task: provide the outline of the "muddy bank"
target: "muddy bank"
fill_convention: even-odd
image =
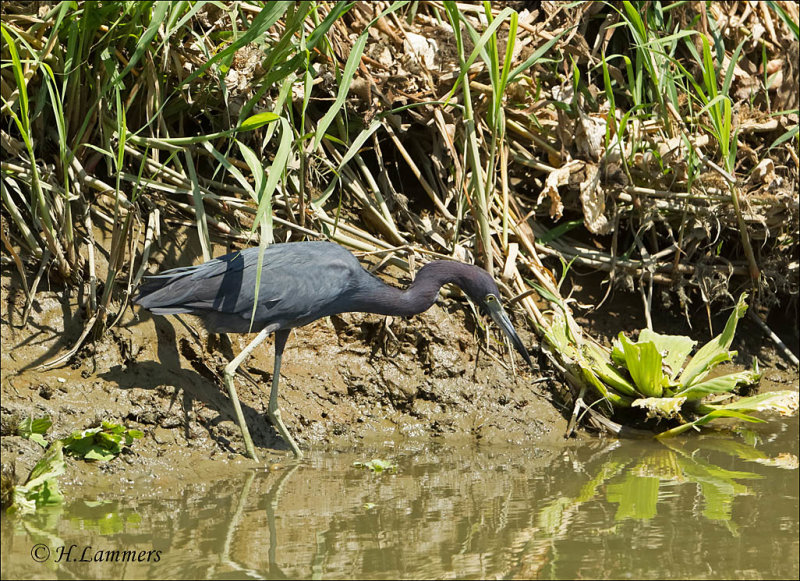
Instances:
[[[189,478],[203,480],[224,466],[248,468],[292,460],[289,450],[267,420],[267,401],[273,363],[272,343],[258,349],[244,366],[254,382],[238,376],[236,386],[260,459],[259,465],[245,458],[242,439],[221,377],[222,368],[253,336],[230,334],[230,341],[206,334],[193,318],[157,317],[134,306],[100,342],[85,345],[67,366],[43,372],[34,368],[72,348],[85,324],[78,304],[84,299],[57,286],[39,292],[27,326],[19,328],[25,300],[17,273],[6,268],[2,278],[2,364],[3,464],[15,464],[17,476],[23,480],[42,452],[38,445],[8,433],[16,418],[52,416],[51,440],[109,419],[146,433],[116,460],[105,464],[68,461],[67,483],[79,484],[119,473],[128,483],[157,475],[163,485]],[[420,449],[431,443],[552,448],[562,446],[567,414],[552,394],[561,386],[549,368],[534,374],[515,356],[513,363],[495,328],[487,340],[464,298],[444,294],[429,312],[407,319],[358,314],[335,316],[295,330],[290,337],[282,368],[280,403],[284,420],[304,450],[385,452],[387,456],[399,449]],[[734,344],[744,364],[757,355],[765,372],[760,390],[791,388],[797,385],[797,371],[788,367],[753,322],[744,319]],[[618,292],[599,310],[578,316],[579,323],[607,342],[621,330],[630,333],[646,325],[639,297]],[[653,310],[654,328],[705,340],[710,334],[703,307],[695,307],[687,320],[663,304]],[[598,305],[605,291],[600,275],[574,278],[579,304]],[[193,261],[188,255],[179,257],[159,256],[153,259],[167,267]],[[519,320],[515,323],[525,344],[535,346],[536,338]],[[719,332],[728,313],[712,313],[713,331]],[[403,286],[410,281],[391,279],[391,271],[380,275],[391,284]],[[790,325],[784,334],[798,349]]]
[[[531,446],[560,442],[567,424],[552,398],[550,381],[532,373],[517,356],[513,362],[494,328],[488,342],[463,298],[442,298],[425,314],[408,319],[356,314],[335,316],[295,330],[289,339],[282,367],[280,402],[283,419],[305,450],[354,450],[366,445],[393,448],[435,441]],[[121,323],[96,344],[84,346],[69,365],[46,372],[34,368],[71,348],[84,328],[78,297],[56,287],[40,291],[26,327],[19,328],[25,299],[17,275],[6,268],[2,280],[2,378],[4,426],[11,425],[16,417],[51,415],[54,424],[47,436],[54,439],[109,419],[143,431],[146,436],[115,461],[103,465],[69,462],[79,468],[70,478],[75,482],[91,477],[92,472],[136,474],[156,473],[196,474],[198,478],[224,464],[256,465],[242,456],[244,445],[220,373],[231,357],[231,345],[223,338],[207,335],[193,318],[154,317],[140,308],[128,309]],[[256,384],[237,376],[236,387],[262,464],[291,459],[289,450],[269,423],[266,413],[273,363],[271,339],[243,365]],[[42,451],[33,443],[3,431],[3,462],[15,461],[18,476],[23,478]],[[238,353],[253,335],[230,335],[234,353]],[[524,342],[533,346],[536,338],[516,323]],[[384,276],[390,283],[401,285],[409,283]]]

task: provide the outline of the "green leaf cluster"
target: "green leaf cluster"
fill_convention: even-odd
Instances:
[[[57,479],[65,470],[62,441],[58,440],[49,447],[47,451],[35,466],[25,484],[14,486],[12,494],[12,502],[8,509],[9,514],[17,513],[22,514],[34,512],[37,507],[60,504],[63,500],[63,496],[59,491]]]
[[[649,417],[680,420],[681,425],[660,433],[658,437],[672,436],[719,418],[731,417],[753,422],[763,421],[748,414],[757,411],[767,411],[789,416],[797,412],[799,395],[793,391],[774,392],[730,401],[732,393],[737,387],[757,384],[762,376],[755,359],[751,369],[709,378],[710,372],[721,363],[731,360],[737,353],[729,350],[739,321],[746,312],[746,294],[742,294],[721,333],[703,346],[690,358],[696,342],[687,336],[663,335],[644,328],[635,342],[620,332],[609,353],[595,343],[583,340],[571,325],[569,314],[555,314],[552,325],[544,331],[547,341],[558,350],[573,376],[579,378],[613,406],[643,408]]]
[[[756,361],[752,369],[707,379],[710,372],[720,363],[731,360],[737,352],[728,350],[732,342],[738,321],[746,312],[746,294],[742,294],[728,320],[723,332],[699,349],[695,355],[686,362],[687,358],[696,344],[691,338],[684,336],[664,335],[645,329],[640,332],[638,341],[634,343],[621,332],[615,342],[610,355],[617,373],[612,388],[635,398],[681,398],[685,401],[695,402],[710,394],[729,393],[740,385],[757,383],[761,376]],[[645,406],[657,413],[656,408]]]
[[[128,446],[136,439],[143,437],[143,433],[138,430],[128,429],[119,424],[103,421],[100,427],[92,428],[74,432],[64,440],[64,448],[72,454],[87,460],[107,461],[112,459],[121,452],[123,446]]]
[[[30,440],[45,448],[48,447],[44,435],[52,425],[52,421],[49,416],[36,419],[29,417],[22,420],[16,429],[17,435]]]
[[[374,473],[390,472],[395,473],[397,472],[397,465],[388,460],[374,459],[368,462],[362,462],[358,461],[353,464],[354,467],[368,469]]]
[[[60,504],[63,500],[63,495],[59,492],[57,478],[65,471],[64,450],[85,460],[102,461],[109,461],[118,455],[124,446],[129,446],[135,440],[143,437],[143,432],[104,420],[99,427],[73,432],[69,437],[56,440],[51,444],[33,469],[25,485],[14,485],[11,494],[11,502],[6,512],[23,514],[33,512],[39,507]],[[17,428],[18,435],[36,442],[43,447],[47,447],[44,435],[53,424],[49,415],[38,419],[28,418],[23,419]]]

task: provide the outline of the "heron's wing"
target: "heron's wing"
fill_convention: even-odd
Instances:
[[[264,251],[260,278],[256,284],[259,249],[253,248],[230,254],[197,266],[173,269],[148,278],[133,301],[157,314],[191,313],[203,317],[210,330],[220,332],[245,332],[262,328],[270,323],[277,322],[286,327],[299,326],[341,310],[336,310],[336,305],[348,292],[356,272],[363,271],[354,256],[337,245],[324,243],[298,243],[271,246]]]
[[[329,244],[312,245],[288,245],[271,247],[266,251],[260,276],[257,283],[257,252],[253,256],[252,264],[246,261],[241,278],[227,277],[224,286],[224,297],[215,302],[214,309],[220,312],[237,313],[249,323],[255,303],[255,325],[265,325],[271,322],[279,322],[285,326],[300,326],[331,313],[331,305],[348,292],[355,271],[363,271],[354,256],[337,245]],[[274,247],[276,252],[267,254]],[[258,288],[257,299],[254,293]]]

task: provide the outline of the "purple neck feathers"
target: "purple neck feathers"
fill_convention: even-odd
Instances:
[[[483,272],[479,267],[452,261],[434,261],[425,265],[418,273],[413,283],[404,291],[388,285],[373,277],[374,284],[365,285],[356,290],[352,298],[352,310],[385,315],[410,316],[424,312],[433,305],[440,289],[444,284],[453,283],[457,285],[475,300],[471,292],[471,282],[476,270]]]

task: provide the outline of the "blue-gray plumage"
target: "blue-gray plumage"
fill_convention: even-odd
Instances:
[[[257,298],[255,293],[259,248],[252,248],[232,253],[196,266],[176,268],[148,277],[133,301],[157,315],[188,313],[199,317],[211,333],[243,333],[260,331],[258,337],[226,367],[224,377],[234,404],[249,456],[255,458],[255,452],[233,385],[233,375],[237,367],[269,333],[276,333],[275,366],[269,409],[273,423],[298,457],[302,454],[280,418],[277,402],[278,384],[282,352],[290,329],[305,325],[323,317],[346,312],[362,312],[386,315],[410,316],[427,310],[435,301],[441,286],[448,283],[456,284],[498,324],[527,363],[533,367],[527,351],[499,302],[500,293],[492,277],[479,267],[451,261],[433,261],[422,267],[406,291],[388,285],[362,268],[356,257],[339,245],[328,242],[298,242],[272,245],[264,250]]]

